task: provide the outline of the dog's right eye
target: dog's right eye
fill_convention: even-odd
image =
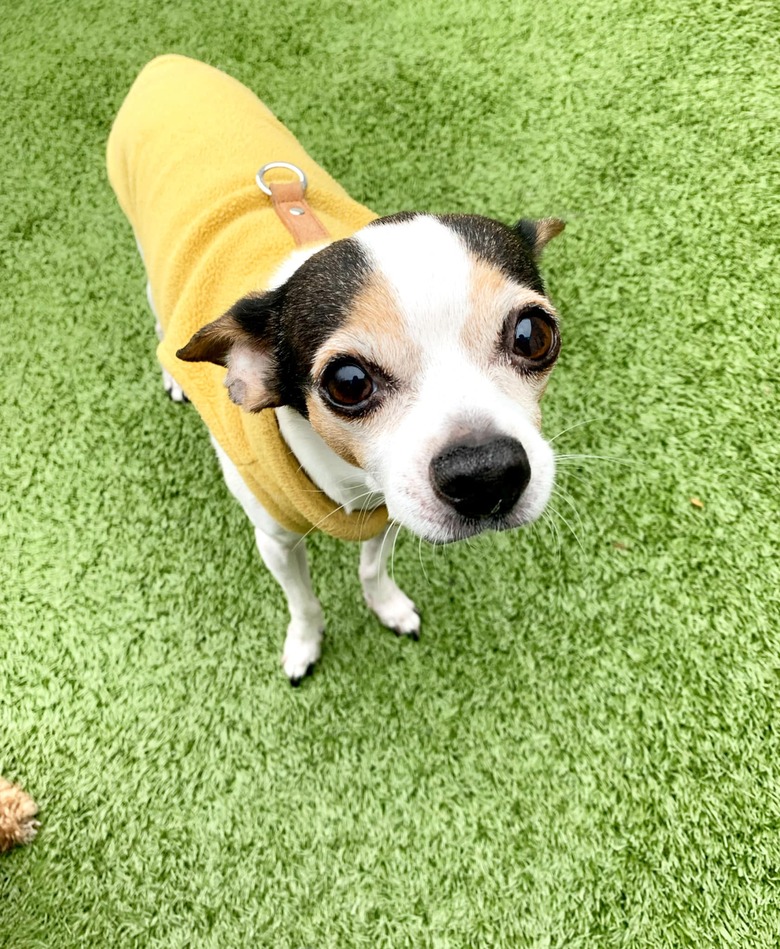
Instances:
[[[334,361],[327,366],[321,380],[322,388],[331,402],[337,407],[349,409],[354,409],[358,408],[369,399],[375,390],[375,384],[368,372],[357,361],[346,359]]]

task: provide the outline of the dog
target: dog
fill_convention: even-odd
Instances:
[[[365,601],[381,622],[400,636],[419,637],[420,612],[388,575],[388,558],[401,527],[436,545],[532,523],[545,509],[556,476],[553,450],[541,434],[540,402],[560,349],[559,318],[538,271],[541,251],[565,226],[559,219],[521,220],[513,227],[482,216],[404,212],[381,218],[357,204],[307,156],[295,139],[245,87],[209,66],[176,55],[157,58],[143,70],[120,111],[109,139],[109,177],[133,228],[149,279],[146,292],[157,320],[164,384],[174,401],[192,400],[208,426],[227,484],[254,526],[259,554],[286,594],[290,615],[281,663],[290,683],[297,686],[320,658],[325,618],[310,583],[304,537],[314,528],[362,542],[359,571]],[[261,160],[284,165],[303,180],[294,199],[272,194],[262,174],[253,178]],[[299,248],[289,238],[297,225],[292,214],[312,228]]]

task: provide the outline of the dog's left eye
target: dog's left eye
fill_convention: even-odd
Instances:
[[[527,368],[536,370],[548,367],[557,357],[560,346],[560,338],[555,321],[547,311],[538,306],[530,306],[511,317],[508,326],[512,351],[515,356],[520,358]]]
[[[323,388],[328,397],[336,406],[349,409],[358,408],[369,399],[375,389],[375,385],[369,373],[355,360],[343,359],[332,362],[326,369],[321,380]]]

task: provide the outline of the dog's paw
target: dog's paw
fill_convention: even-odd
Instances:
[[[412,600],[393,584],[392,588],[382,597],[375,595],[365,594],[366,603],[383,625],[395,632],[397,636],[408,636],[415,640],[419,639],[421,620],[420,614]]]
[[[312,674],[316,663],[320,656],[323,631],[321,629],[316,639],[310,636],[302,637],[292,628],[293,624],[291,623],[284,646],[281,662],[284,671],[293,687],[297,687],[304,678]]]
[[[22,789],[0,777],[0,853],[15,846],[31,842],[40,826],[35,817],[38,811],[37,805]]]
[[[165,390],[173,401],[181,403],[189,401],[182,388],[165,369],[162,370],[163,384]]]

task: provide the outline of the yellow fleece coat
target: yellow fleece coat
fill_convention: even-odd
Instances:
[[[110,182],[141,246],[155,307],[165,334],[157,358],[183,389],[263,507],[284,527],[303,534],[315,527],[342,539],[361,540],[378,534],[387,524],[386,508],[348,515],[310,481],[282,438],[273,408],[249,415],[231,402],[223,385],[225,369],[208,363],[183,362],[174,355],[202,326],[224,313],[234,302],[251,291],[262,290],[294,246],[293,239],[254,180],[258,168],[271,161],[293,162],[308,175],[307,201],[334,240],[347,237],[377,217],[355,201],[309,157],[294,137],[244,85],[208,65],[177,55],[165,55],[150,62],[138,76],[116,118],[108,141],[107,158]]]

